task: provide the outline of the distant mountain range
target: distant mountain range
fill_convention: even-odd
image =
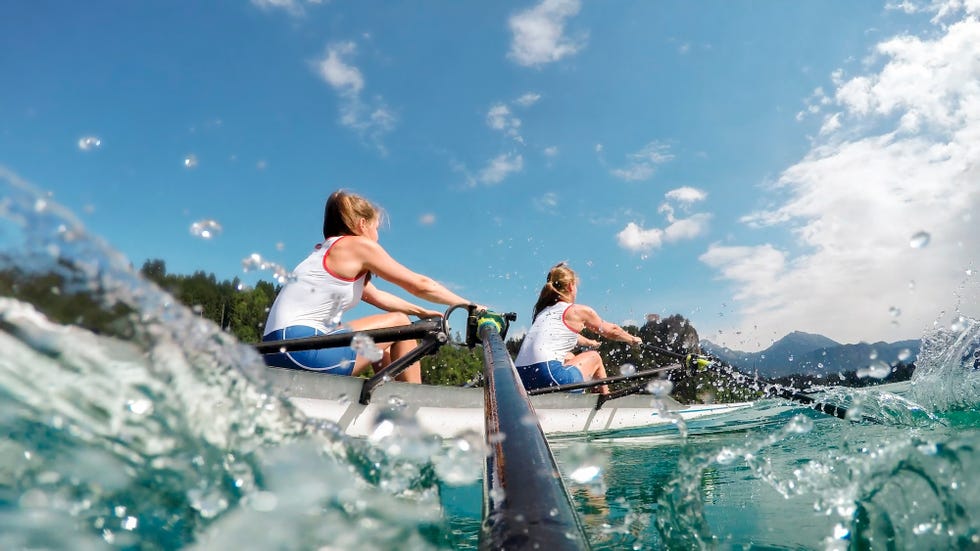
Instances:
[[[744,352],[730,349],[704,340],[699,341],[702,351],[712,355],[748,373],[758,372],[762,376],[773,378],[796,374],[829,375],[866,368],[876,362],[892,365],[900,361],[907,364],[915,362],[922,343],[918,340],[908,340],[891,343],[879,342],[873,343],[841,344],[824,336],[796,331],[778,340],[765,350],[758,352]]]

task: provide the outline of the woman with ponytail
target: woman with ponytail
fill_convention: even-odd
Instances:
[[[585,337],[580,333],[585,327],[603,337],[636,345],[643,343],[641,339],[630,334],[614,323],[603,321],[592,307],[575,303],[579,281],[574,271],[563,262],[550,269],[534,308],[532,325],[525,338],[515,361],[519,373],[526,388],[530,389],[575,383],[607,377],[601,356],[593,349],[573,355],[572,350],[578,345],[589,347],[599,346],[599,342]],[[607,387],[603,384],[598,391],[604,394],[609,392]]]
[[[371,281],[372,274],[397,285],[418,298],[445,305],[470,304],[466,300],[429,277],[413,272],[392,258],[378,242],[378,229],[383,217],[382,210],[363,197],[338,189],[326,201],[323,226],[323,240],[294,270],[276,298],[267,319],[263,341],[308,337],[344,331],[360,331],[410,324],[409,315],[425,318],[441,316],[440,312],[414,304],[376,287]],[[360,375],[373,361],[351,348],[330,348],[326,349],[268,354],[263,358],[269,366],[298,368],[343,375]],[[411,340],[376,344],[384,353],[385,363],[397,359],[415,347],[417,343]],[[342,315],[362,300],[387,312],[341,323]],[[399,380],[416,383],[421,382],[420,362],[415,362],[398,376]]]

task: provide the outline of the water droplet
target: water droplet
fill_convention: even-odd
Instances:
[[[183,163],[185,168],[192,169],[198,166],[198,161],[197,157],[193,154],[189,154],[183,159]]]
[[[738,456],[731,450],[727,448],[723,448],[716,456],[716,462],[722,465],[727,465],[733,463]]]
[[[861,368],[857,370],[856,374],[858,378],[862,378],[869,377],[877,379],[885,379],[891,372],[891,367],[885,363],[880,361],[876,361],[865,368]]]
[[[83,151],[90,151],[101,147],[101,141],[98,137],[94,136],[86,136],[79,139],[78,144],[78,148]]]
[[[671,381],[664,379],[658,379],[648,383],[646,388],[648,392],[656,397],[661,398],[668,396],[671,392],[673,388],[673,384]]]
[[[277,283],[284,284],[288,281],[295,281],[296,276],[281,266],[273,262],[265,260],[259,253],[253,253],[242,260],[243,271],[248,272],[254,270],[268,270],[272,271]]]
[[[811,432],[814,426],[812,419],[802,415],[797,415],[786,425],[786,431],[792,433],[805,434]]]
[[[901,311],[898,307],[893,306],[889,308],[889,314],[893,317],[897,317],[901,315]]]
[[[914,290],[916,286],[916,282],[914,280],[910,280],[908,284],[909,291],[910,290]]]
[[[248,503],[253,510],[260,512],[270,512],[275,510],[278,505],[278,499],[275,493],[267,491],[260,491],[249,497]]]
[[[624,376],[633,376],[636,372],[636,368],[633,364],[627,363],[623,363],[620,368],[620,374]]]
[[[202,219],[191,224],[190,229],[191,235],[207,240],[218,235],[222,232],[222,226],[217,221],[210,219]]]
[[[222,512],[228,507],[228,501],[223,495],[216,491],[210,491],[206,494],[204,490],[198,489],[193,489],[187,492],[191,507],[197,510],[203,518],[209,519],[215,517]]]
[[[357,354],[366,358],[371,362],[382,360],[384,352],[378,347],[370,336],[362,333],[354,334],[350,347]]]
[[[153,405],[151,401],[146,399],[136,399],[127,401],[127,409],[137,415],[143,415],[148,413],[152,413]]]
[[[878,355],[877,350],[872,348],[869,354],[869,359],[873,360],[877,359]]]
[[[584,484],[591,482],[597,478],[601,471],[600,467],[596,465],[582,465],[570,473],[570,478],[577,483]]]
[[[935,443],[924,443],[916,446],[917,451],[925,455],[934,456],[938,454],[939,448]]]
[[[931,237],[930,234],[924,231],[920,231],[911,236],[909,243],[910,247],[918,249],[926,247],[929,243]]]
[[[911,351],[907,348],[903,348],[903,349],[899,351],[897,358],[899,361],[903,361],[903,362],[911,357]]]

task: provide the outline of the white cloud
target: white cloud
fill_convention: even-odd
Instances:
[[[268,10],[281,9],[294,16],[302,16],[305,12],[303,8],[304,1],[296,0],[251,0],[252,4],[264,10]],[[322,4],[324,0],[306,0],[304,4],[315,5]]]
[[[515,99],[515,103],[523,107],[528,107],[534,104],[541,99],[541,95],[536,93],[525,93],[516,100]]]
[[[617,234],[617,241],[621,247],[634,252],[642,252],[661,248],[664,244],[693,239],[706,234],[712,215],[705,213],[697,213],[688,218],[673,220],[665,229],[655,228],[646,229],[634,222],[629,222],[626,227]]]
[[[514,116],[509,107],[501,103],[492,106],[488,112],[486,118],[488,126],[493,129],[500,131],[511,137],[516,141],[523,144],[524,140],[520,133],[522,122],[518,117]]]
[[[352,42],[343,42],[328,46],[326,57],[319,62],[318,67],[320,76],[341,95],[358,95],[364,87],[364,79],[359,69],[343,59],[356,53],[356,44]]]
[[[557,194],[553,192],[548,192],[534,199],[533,203],[536,209],[543,212],[554,213],[559,203],[559,199]]]
[[[657,212],[663,215],[667,223],[665,228],[654,228],[646,229],[636,222],[629,222],[626,227],[617,234],[617,240],[621,247],[634,252],[641,252],[657,249],[667,243],[693,239],[707,233],[712,215],[707,213],[696,213],[686,218],[679,219],[675,217],[675,210],[670,201],[680,202],[685,211],[692,204],[706,198],[707,193],[692,187],[686,186],[665,192],[666,201],[658,207]]]
[[[793,330],[817,332],[843,342],[890,340],[920,337],[944,311],[976,316],[980,300],[974,287],[966,287],[966,269],[977,270],[980,242],[972,219],[980,207],[980,26],[978,18],[967,15],[930,39],[904,35],[878,43],[879,68],[846,80],[836,72],[834,99],[839,117],[824,125],[825,134],[802,160],[784,170],[774,186],[783,200],[774,207],[746,215],[742,221],[759,228],[787,227],[795,238],[792,249],[714,246],[700,258],[733,285],[741,321],[736,329],[747,341],[722,336],[723,345],[749,350],[769,345],[764,335],[777,337]],[[925,248],[910,247],[910,237],[922,229],[932,237]],[[980,2],[965,9],[980,12]]]
[[[658,165],[666,163],[673,159],[674,155],[670,153],[668,145],[654,141],[649,143],[640,151],[628,155],[628,166],[610,171],[614,176],[627,181],[639,181],[646,180],[653,176]]]
[[[642,251],[660,248],[663,243],[664,231],[658,228],[646,229],[641,227],[634,222],[629,222],[625,228],[616,235],[618,244],[627,250],[636,251]]]
[[[551,157],[552,158],[558,155],[560,149],[556,146],[550,146],[545,148],[544,148],[543,152],[547,157]]]
[[[424,213],[419,218],[419,222],[421,225],[428,226],[434,225],[436,221],[436,216],[432,213]]]
[[[702,201],[707,198],[707,192],[699,189],[687,186],[685,186],[668,191],[665,195],[667,199],[676,201],[687,204]]]
[[[325,57],[316,62],[317,73],[338,94],[340,101],[338,108],[340,123],[356,132],[360,138],[372,144],[383,155],[388,153],[382,139],[395,128],[397,121],[396,115],[386,104],[381,95],[366,100],[361,96],[365,86],[365,80],[361,71],[349,59],[356,54],[357,48],[355,43],[349,41],[329,44]]]
[[[574,54],[584,47],[584,38],[573,39],[565,36],[564,28],[567,20],[579,12],[581,3],[577,0],[543,0],[540,4],[512,16],[509,21],[509,26],[513,34],[513,39],[507,56],[522,66],[535,66],[557,61],[564,57]]]
[[[499,155],[490,161],[487,166],[482,169],[478,175],[476,181],[485,184],[496,184],[502,181],[513,173],[520,172],[523,168],[523,159],[522,155],[513,153],[508,153]]]

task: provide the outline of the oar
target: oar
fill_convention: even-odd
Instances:
[[[619,382],[645,379],[663,372],[678,369],[682,367],[681,365],[674,365],[665,367],[652,369],[639,372],[629,375],[616,376],[576,383],[572,383],[556,386],[543,387],[527,391],[527,395],[537,395],[583,389]]]
[[[447,333],[444,319],[423,319],[408,325],[351,332],[352,331],[309,337],[262,342],[252,345],[259,353],[264,354],[279,352],[289,352],[325,348],[332,348],[349,346],[356,334],[368,335],[375,343],[417,339],[442,331]]]
[[[681,361],[688,367],[700,368],[714,371],[724,375],[741,384],[748,385],[750,381],[748,376],[716,359],[695,354],[683,354],[660,348],[647,344],[642,344],[643,348]],[[823,413],[847,420],[847,409],[843,407],[819,402],[795,389],[772,383],[768,383],[762,393],[767,397],[777,397],[798,402]]]

